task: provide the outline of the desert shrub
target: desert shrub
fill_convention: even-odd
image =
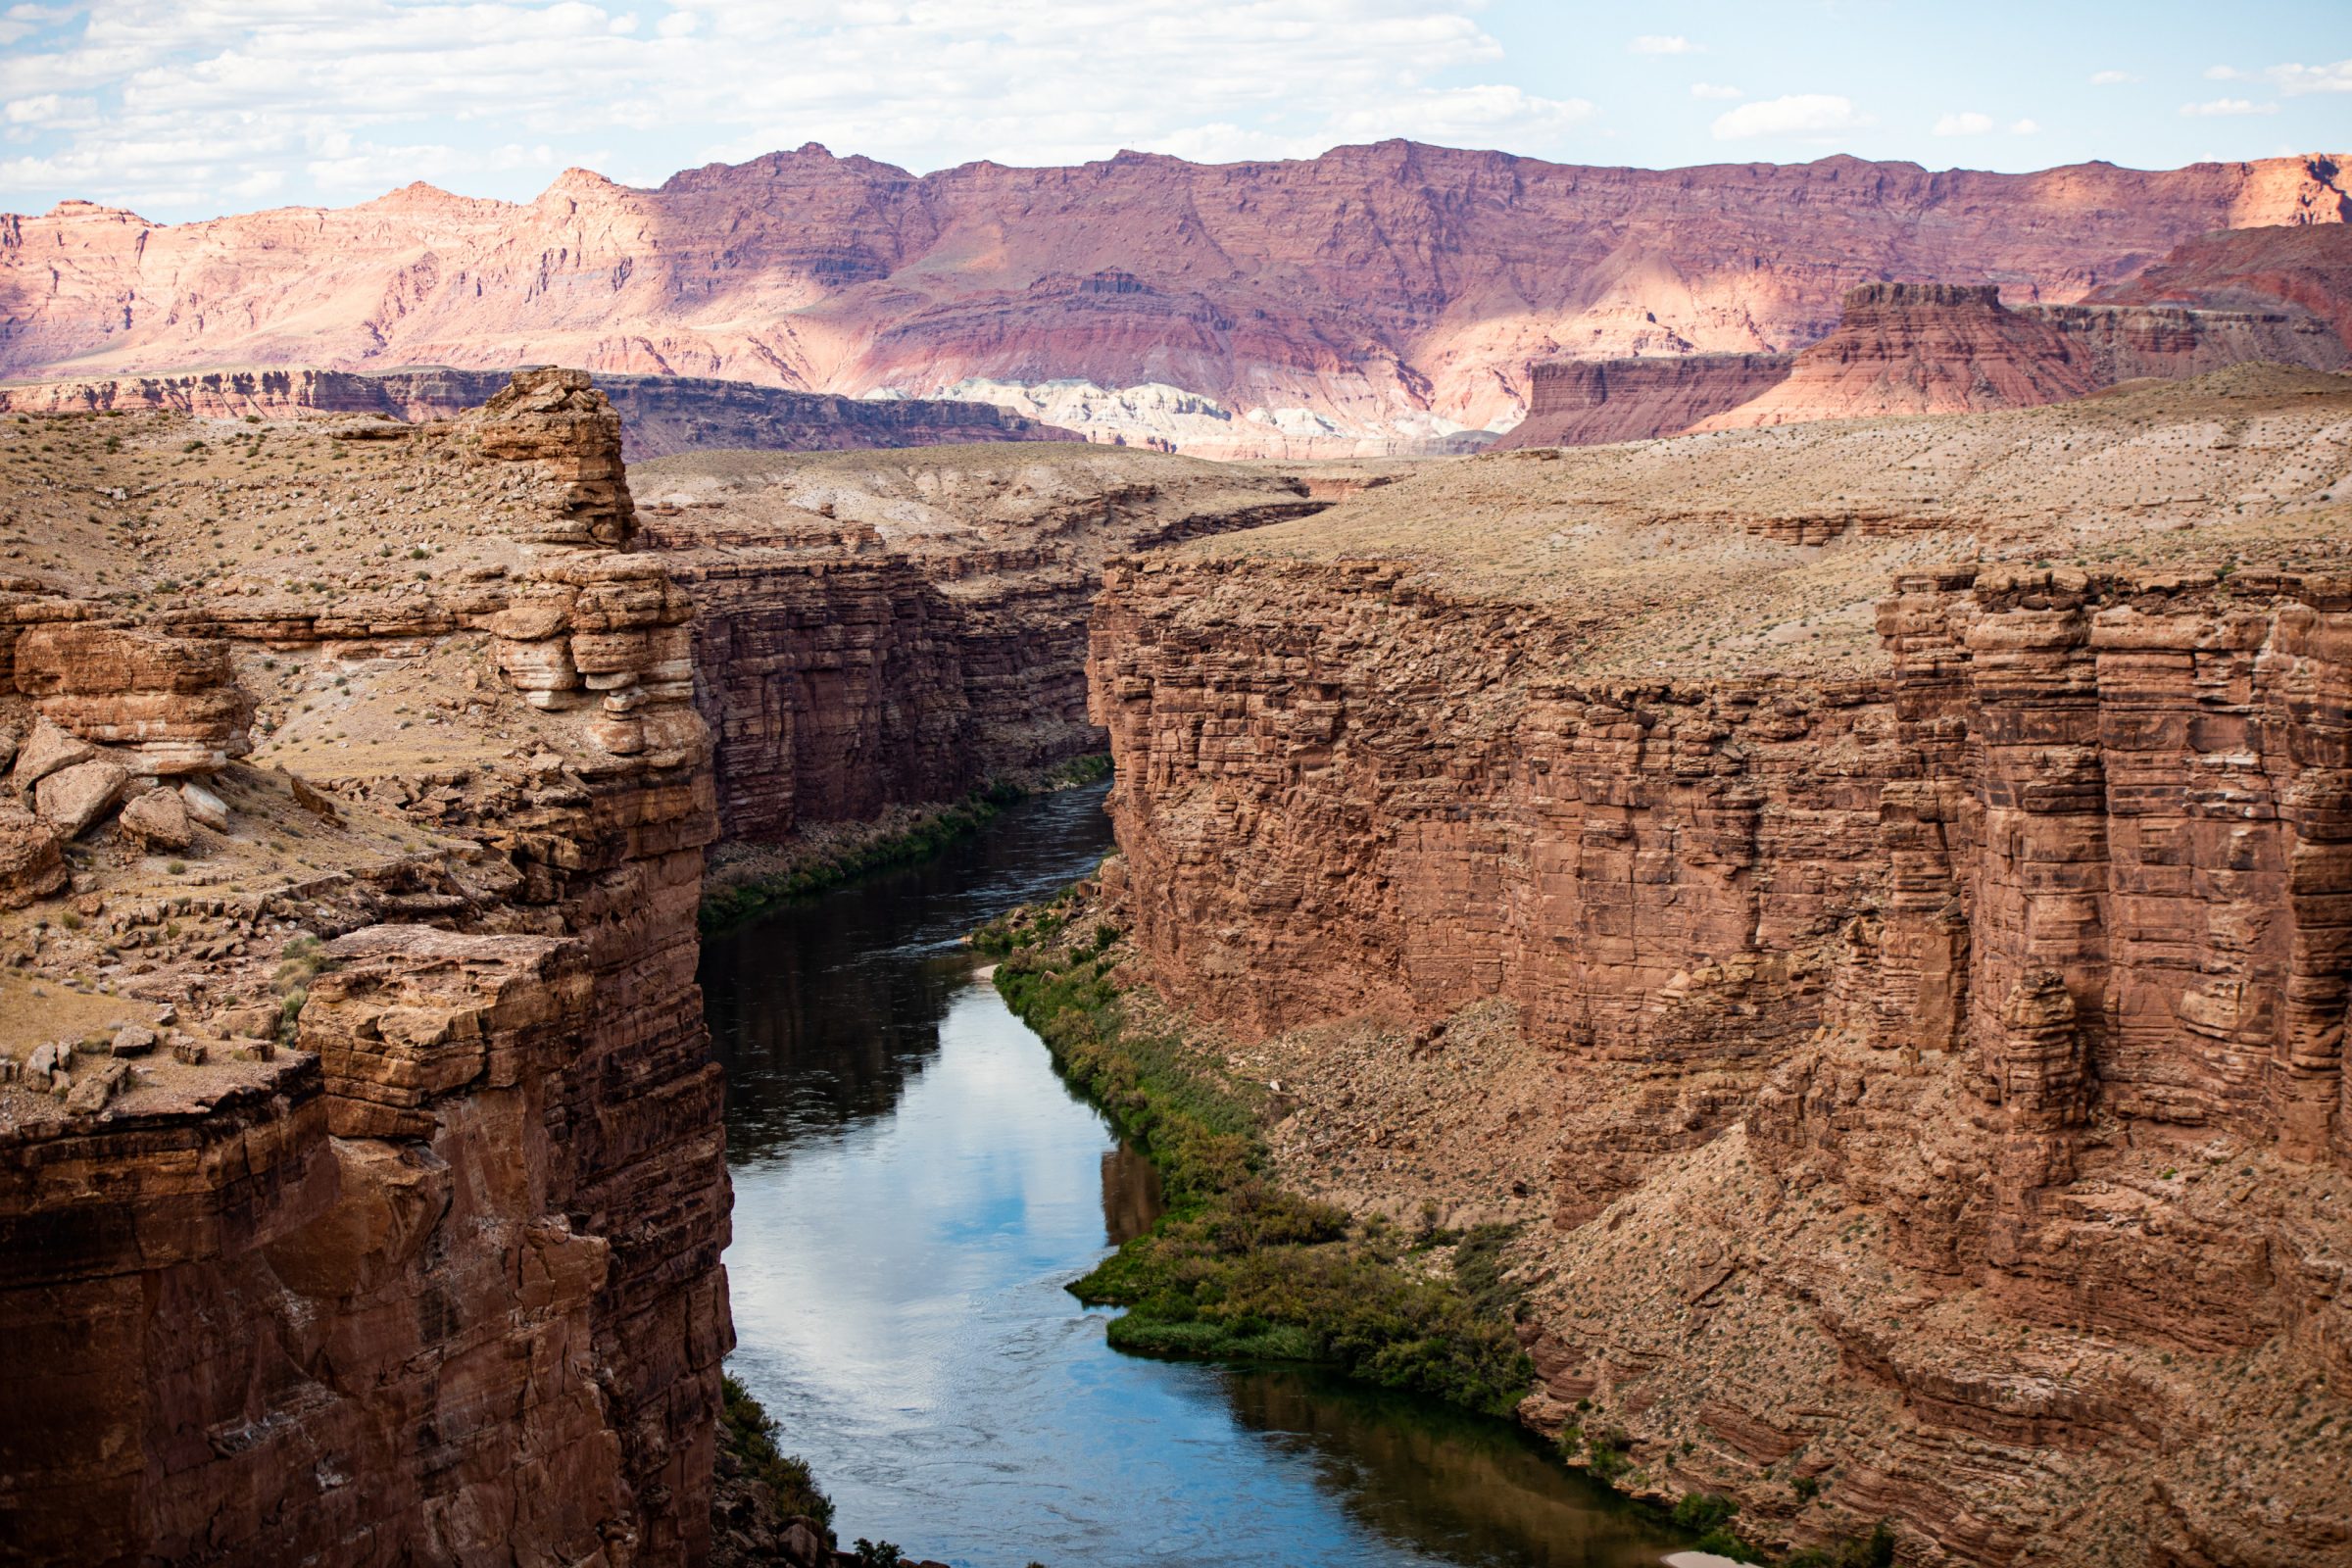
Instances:
[[[1046,1042],[1060,1071],[1158,1166],[1170,1211],[1153,1231],[1129,1243],[1070,1289],[1084,1301],[1128,1308],[1106,1331],[1116,1348],[1169,1356],[1308,1360],[1329,1363],[1368,1382],[1431,1394],[1471,1408],[1504,1415],[1516,1404],[1533,1373],[1502,1303],[1511,1294],[1499,1281],[1502,1235],[1482,1237],[1472,1260],[1475,1289],[1398,1266],[1404,1240],[1390,1227],[1355,1222],[1345,1210],[1287,1192],[1270,1179],[1254,1102],[1202,1067],[1183,1040],[1131,1024],[1112,978],[1116,929],[1099,924],[1085,946],[1056,945],[1067,923],[1066,908],[1018,910],[976,935],[975,945],[1003,956],[995,981],[1007,1003]]]
[[[721,1441],[755,1481],[768,1490],[783,1515],[808,1517],[830,1543],[834,1503],[815,1484],[809,1465],[799,1456],[783,1454],[775,1442],[778,1426],[739,1380],[730,1375],[722,1376]]]

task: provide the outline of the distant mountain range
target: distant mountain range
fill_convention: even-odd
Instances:
[[[1124,420],[1139,440],[1303,456],[1458,447],[1458,431],[1508,428],[1527,409],[1534,363],[1698,353],[1788,353],[1831,334],[1848,289],[1883,279],[1997,286],[2007,305],[2074,303],[2102,290],[2233,287],[2246,257],[2183,252],[2161,276],[2145,270],[2214,230],[2342,223],[2352,207],[2338,160],[2317,155],[2142,172],[2094,163],[2025,174],[1949,172],[1839,157],[1802,166],[1734,165],[1668,171],[1590,168],[1393,141],[1293,162],[1205,166],[1135,153],[1074,168],[961,167],[925,176],[816,147],[685,172],[648,191],[572,170],[527,205],[460,197],[418,183],[352,209],[284,209],[169,226],[85,202],[0,220],[0,373],[22,379],[275,364],[355,370],[416,364],[489,368],[548,361],[607,371],[721,378],[823,393],[978,396],[1102,435]]]

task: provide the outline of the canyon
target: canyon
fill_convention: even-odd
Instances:
[[[712,377],[811,392],[934,394],[959,386],[1109,439],[1213,441],[1220,456],[1352,457],[1443,450],[1465,434],[1506,428],[1528,405],[1527,366],[1547,359],[1791,352],[1833,330],[1849,287],[1892,279],[1999,284],[2010,304],[2068,304],[2123,281],[2210,230],[2341,224],[2348,206],[2336,157],[2314,155],[2144,172],[2094,163],[2026,174],[1944,172],[1836,156],[1807,166],[1729,165],[1667,171],[1591,168],[1390,140],[1298,161],[1205,166],[1132,152],[1071,169],[969,165],[922,176],[815,146],[684,172],[648,190],[574,169],[525,205],[466,198],[416,184],[346,210],[286,209],[172,225],[82,202],[0,220],[0,375],[82,378],[220,365],[301,365],[338,371],[408,363],[491,368],[554,361],[602,372]]]
[[[1117,841],[1099,906],[1135,946],[1126,983],[1155,990],[1223,1071],[1279,1091],[1268,1138],[1284,1181],[1355,1209],[1450,1226],[1510,1222],[1537,1384],[1520,1416],[1545,1432],[1606,1432],[1650,1495],[1721,1493],[1767,1541],[1814,1543],[1892,1521],[1904,1562],[2266,1565],[2352,1561],[2352,1501],[2337,1461],[2352,1424],[2352,1112],[2343,1072],[2352,714],[2352,379],[2245,365],[2179,385],[2142,382],[2041,409],[1737,430],[1629,446],[1503,453],[1423,470],[1316,516],[1111,564],[1092,626],[1094,713],[1111,733]]]

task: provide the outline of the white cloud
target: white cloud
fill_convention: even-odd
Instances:
[[[2181,116],[2195,118],[2210,118],[2266,115],[2278,113],[2277,104],[2258,104],[2245,99],[2223,98],[2200,103],[2183,104],[2179,111]]]
[[[2207,68],[2203,73],[2204,79],[2222,81],[2243,79],[2246,74],[2231,67],[2224,65],[2216,65]]]
[[[2264,74],[2289,96],[2318,92],[2352,92],[2352,58],[2328,65],[2315,66],[2288,64],[2271,68]]]
[[[1696,82],[1691,85],[1690,91],[1693,97],[1710,100],[1735,100],[1745,96],[1740,87],[1704,82]]]
[[[1932,128],[1936,136],[1961,136],[1984,134],[1993,129],[1994,122],[1990,116],[1975,112],[1947,113],[1938,118]]]
[[[0,55],[0,105],[58,103],[55,116],[27,106],[5,123],[12,158],[0,164],[0,207],[39,207],[65,195],[144,207],[153,218],[219,212],[226,199],[345,200],[423,178],[480,193],[527,196],[567,164],[644,181],[711,158],[745,158],[812,141],[923,171],[981,157],[1036,166],[1103,158],[1125,146],[1223,157],[1308,156],[1337,143],[1404,135],[1567,157],[1597,133],[1592,104],[1496,83],[1503,49],[1478,23],[1483,0],[1126,0],[1116,27],[1100,26],[1099,0],[804,0],[789,6],[592,0],[110,0],[80,7]],[[605,160],[613,142],[652,167],[616,169]]]
[[[1598,110],[1584,99],[1557,100],[1529,95],[1514,85],[1489,86],[1425,91],[1403,101],[1340,115],[1331,126],[1344,140],[1358,141],[1399,136],[1445,144],[1515,149],[1556,142],[1558,136],[1597,116]]]
[[[2030,118],[2021,118],[2010,124],[2008,128],[2011,134],[2021,136],[2037,134],[2041,128],[2035,121]]]
[[[1825,142],[1874,122],[1859,113],[1851,100],[1841,95],[1800,94],[1744,104],[1718,117],[1712,123],[1712,134],[1719,140],[1782,137]]]
[[[2138,77],[2127,72],[2109,69],[2093,73],[2088,79],[2091,85],[2113,85],[2138,81]]]
[[[1635,36],[1628,44],[1629,51],[1636,54],[1660,56],[1692,54],[1699,51],[1688,38],[1678,35],[1650,35]]]

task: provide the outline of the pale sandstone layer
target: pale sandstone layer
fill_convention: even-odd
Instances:
[[[597,383],[621,418],[624,461],[635,462],[690,450],[742,447],[781,450],[833,450],[985,442],[1077,440],[1077,434],[984,403],[909,399],[868,400],[798,392],[748,382],[689,377],[605,373]],[[430,368],[356,372],[288,368],[60,380],[0,388],[0,414],[167,411],[212,418],[284,419],[315,415],[372,415],[414,422],[452,417],[487,401],[509,383],[508,370]]]
[[[47,836],[52,870],[0,879],[0,942],[14,958],[0,997],[0,1301],[15,1367],[0,1388],[0,1536],[31,1562],[695,1563],[707,1556],[720,1358],[732,1341],[721,1264],[729,1209],[718,1093],[694,976],[702,850],[716,831],[707,730],[691,705],[690,604],[654,558],[625,551],[635,529],[615,416],[578,373],[536,372],[465,418],[387,441],[154,417],[11,420],[0,428],[9,591],[0,595],[0,728],[16,757],[10,798],[75,746],[124,777],[122,808],[64,821],[37,780],[30,834]]]
[[[1161,454],[1098,447],[973,447],[832,455],[716,451],[637,466],[632,476],[648,521],[646,541],[694,600],[698,700],[713,730],[721,820],[729,840],[780,840],[811,824],[870,818],[888,807],[949,801],[992,779],[1027,775],[1103,747],[1102,732],[1086,719],[1086,613],[1105,560],[1140,549],[1311,514],[1324,507],[1298,478]]]
[[[1350,499],[1325,515],[1112,566],[1093,626],[1095,712],[1111,730],[1120,855],[1104,878],[1160,989],[1290,1101],[1272,1139],[1287,1178],[1363,1208],[1535,1221],[1519,1251],[1539,1384],[1527,1420],[1625,1431],[1642,1488],[1733,1494],[1751,1532],[1801,1541],[1893,1520],[1909,1561],[2290,1566],[2352,1562],[2352,1496],[2339,1462],[2352,1412],[2352,1122],[2341,1054],[2352,949],[2352,382],[2246,368],[2180,387],[2128,389],[2042,411],[1766,430],[1451,465]]]
[[[171,226],[80,202],[0,225],[0,374],[91,373],[234,364],[504,366],[553,361],[604,371],[726,377],[814,391],[930,393],[970,379],[1023,386],[1073,378],[1108,388],[1166,385],[1276,422],[1301,414],[1354,438],[1505,423],[1526,405],[1525,366],[1542,359],[1790,350],[1832,330],[1842,292],[1874,277],[2001,278],[2012,301],[2072,302],[2215,228],[2341,222],[2348,206],[2335,159],[2319,155],[2139,172],[2095,163],[2014,176],[1835,158],[1804,166],[1726,165],[1668,171],[1589,168],[1392,141],[1292,162],[1205,166],[1132,152],[1072,169],[965,166],[923,176],[815,147],[681,172],[651,191],[571,170],[527,205],[469,199],[416,185],[348,210],[285,209]]]

